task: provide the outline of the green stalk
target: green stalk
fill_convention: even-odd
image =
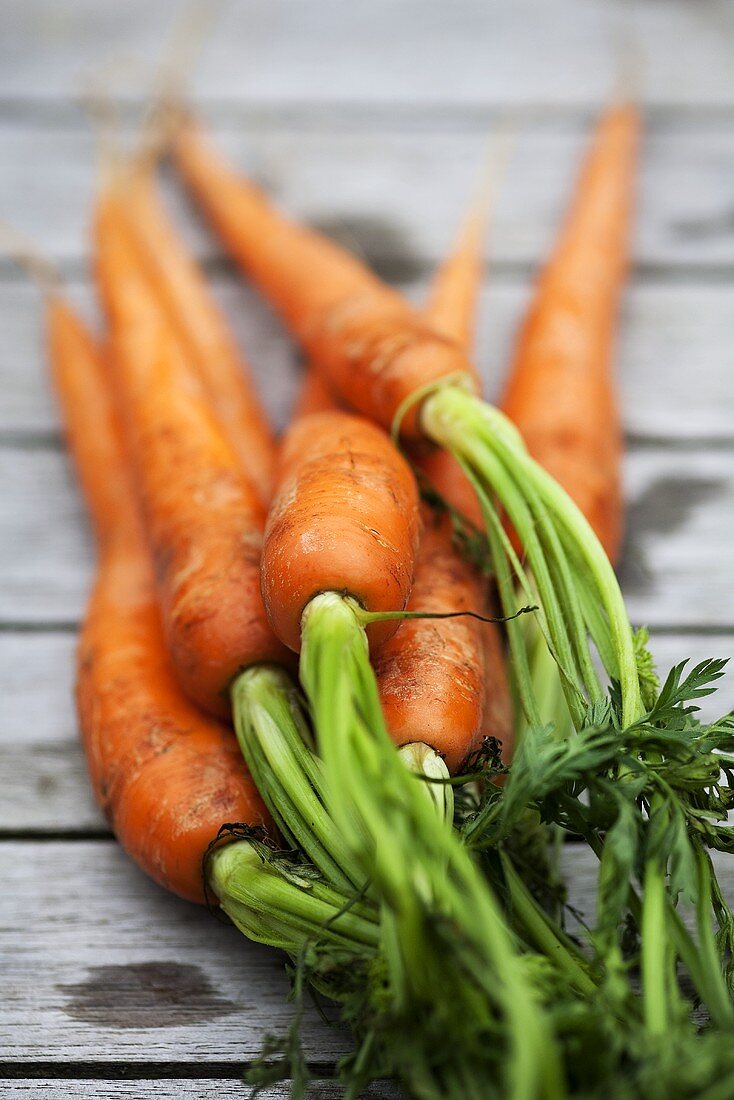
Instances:
[[[671,1022],[668,1002],[667,959],[668,949],[666,911],[666,897],[664,873],[654,860],[649,860],[644,873],[641,927],[641,966],[644,1020],[647,1031],[654,1036],[663,1036]]]
[[[426,398],[422,411],[422,423],[428,435],[473,469],[477,479],[495,494],[516,529],[530,566],[559,661],[567,671],[576,670],[579,656],[583,678],[587,680],[591,666],[587,640],[582,645],[578,633],[580,610],[589,627],[610,676],[618,675],[622,692],[623,724],[630,725],[644,714],[641,698],[631,629],[616,578],[606,555],[582,514],[560,486],[531,459],[512,425],[503,414],[455,387],[445,385]],[[580,718],[578,705],[564,683],[564,689],[576,726]],[[589,623],[588,607],[597,603],[605,614]],[[569,584],[577,590],[577,597],[568,604]],[[544,544],[537,532],[544,531]]]
[[[353,891],[357,884],[353,863],[324,805],[324,784],[321,763],[307,747],[306,739],[309,735],[294,686],[285,671],[274,666],[261,665],[245,670],[234,682],[231,692],[235,729],[240,747],[258,788],[281,833],[292,846],[300,848],[329,881],[345,892]]]
[[[540,633],[536,632],[535,637],[531,639],[529,659],[533,689],[541,709],[542,725],[551,725],[553,729],[551,735],[554,740],[565,740],[572,730],[571,719],[561,686],[553,658]]]
[[[696,851],[698,878],[698,894],[696,904],[699,949],[698,953],[702,972],[705,976],[705,990],[698,989],[707,1004],[712,1016],[721,1027],[730,1028],[734,1025],[734,1009],[722,969],[721,961],[712,924],[712,875],[709,854],[697,846]]]
[[[582,954],[573,942],[561,929],[555,928],[549,916],[538,904],[515,869],[506,853],[500,851],[500,857],[514,912],[537,947],[563,971],[571,983],[582,993],[593,996],[597,991],[597,985],[589,975],[586,962]]]
[[[288,864],[276,858],[255,842],[244,840],[223,845],[213,852],[208,862],[209,882],[222,908],[247,937],[287,951],[295,957],[306,939],[348,949],[358,957],[376,949],[379,941],[379,929],[375,910],[353,904],[350,898],[328,885],[302,873],[298,864]]]
[[[412,742],[401,747],[398,751],[398,755],[409,771],[421,780],[425,795],[430,801],[438,817],[452,825],[454,817],[454,788],[446,781],[448,777],[445,763],[434,749],[422,742]]]
[[[327,592],[311,601],[302,620],[301,678],[310,703],[324,766],[329,809],[361,872],[370,878],[389,913],[383,924],[389,936],[388,962],[392,994],[400,1005],[423,1005],[432,1016],[439,1010],[460,1017],[468,1035],[491,1028],[494,1015],[506,1023],[510,1048],[509,1097],[513,1100],[561,1097],[563,1086],[559,1059],[551,1026],[539,1006],[496,899],[460,839],[436,812],[436,806],[403,764],[388,737],[359,610],[350,598]],[[477,1018],[476,1001],[480,991],[485,1008]]]

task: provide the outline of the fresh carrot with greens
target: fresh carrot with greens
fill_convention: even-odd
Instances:
[[[615,327],[620,296],[627,270],[635,167],[640,134],[639,111],[625,103],[607,111],[598,124],[563,231],[543,271],[522,328],[501,405],[519,429],[531,455],[558,480],[585,515],[612,561],[618,556],[622,529],[620,417],[611,374]]]
[[[61,403],[67,436],[93,522],[98,550],[97,575],[87,608],[77,655],[77,704],[87,760],[95,795],[123,847],[143,870],[163,886],[191,900],[204,902],[203,855],[223,822],[236,821],[259,827],[269,822],[268,814],[242,763],[236,740],[229,729],[197,710],[182,693],[174,677],[161,624],[151,564],[109,386],[109,372],[95,341],[60,295],[53,291],[47,298],[47,328],[53,378]]]
[[[258,492],[244,474],[240,461],[212,411],[208,395],[159,303],[128,230],[123,195],[112,182],[98,199],[94,229],[97,277],[111,324],[114,353],[114,375],[152,550],[166,634],[176,675],[188,696],[212,713],[225,718],[230,714],[229,689],[239,670],[263,662],[282,662],[287,656],[268,626],[260,595],[259,570],[264,511]]]
[[[226,321],[215,302],[197,265],[169,217],[156,190],[151,166],[146,161],[133,167],[126,185],[125,210],[141,256],[171,323],[190,353],[219,420],[246,473],[266,506],[269,502],[275,456],[275,442],[247,365],[239,353]]]
[[[421,740],[443,754],[450,771],[455,772],[486,735],[496,737],[508,757],[512,743],[512,710],[501,636],[497,625],[464,618],[441,620],[416,620],[404,622],[374,660],[386,722],[393,738],[399,742]],[[434,275],[424,315],[436,329],[468,351],[473,343],[479,289],[481,285],[488,205],[484,200],[471,208],[449,253]],[[423,531],[408,610],[443,612],[480,609],[487,605],[486,583],[453,545],[453,527],[446,515],[432,515],[425,509]],[[442,498],[480,527],[482,520],[478,499],[459,463],[448,452],[435,449],[413,460]]]
[[[455,772],[487,734],[496,737],[509,753],[512,733],[512,713],[499,627],[470,618],[410,620],[400,624],[393,638],[381,647],[373,661],[387,727],[396,744],[423,742],[444,756],[450,771]],[[450,253],[435,275],[424,315],[445,335],[468,349],[472,339],[482,270],[483,241],[486,234],[487,202],[475,203],[462,225]],[[486,585],[453,545],[453,530],[446,516],[437,517],[424,508],[424,524],[408,611],[442,614],[485,607]],[[460,466],[448,452],[435,450],[413,459],[443,499],[481,524],[478,499]],[[316,411],[337,408],[336,401],[321,372],[313,365],[307,370],[294,418]]]
[[[317,767],[303,743],[307,727],[286,668],[292,661],[269,627],[260,592],[260,563],[264,510],[216,416],[208,395],[151,283],[125,216],[126,191],[113,180],[98,198],[95,225],[97,276],[111,323],[115,358],[111,375],[119,399],[154,562],[158,592],[172,665],[185,692],[207,710],[223,717],[234,716],[240,746],[259,789],[286,843],[302,849],[336,889],[354,888],[348,860],[324,808]]]
[[[560,486],[529,456],[517,429],[504,415],[472,394],[473,374],[468,357],[456,343],[433,331],[395,292],[386,287],[354,257],[316,233],[285,219],[253,184],[240,178],[211,151],[193,121],[183,120],[174,148],[180,170],[234,254],[273,304],[340,397],[387,428],[399,425],[405,441],[431,440],[454,454],[466,469],[479,496],[504,614],[513,614],[519,605],[515,577],[521,580],[523,598],[537,598],[539,624],[559,666],[561,682],[575,725],[583,725],[588,704],[606,696],[594,663],[590,637],[600,654],[608,677],[619,681],[624,723],[636,721],[643,711],[635,645],[624,603],[609,560],[584,517]],[[520,623],[508,625],[517,694],[529,723],[541,724],[532,689]],[[514,555],[499,525],[507,516],[523,547],[523,561]]]
[[[585,516],[614,565],[618,557],[623,524],[621,480],[622,438],[618,404],[611,370],[616,316],[627,267],[635,164],[640,126],[638,111],[629,104],[608,110],[601,118],[580,175],[564,228],[542,273],[521,330],[502,400],[504,411],[517,424],[532,456],[558,480]],[[568,716],[547,648],[536,634],[530,645],[531,669],[544,720],[552,723],[559,738],[567,732]]]

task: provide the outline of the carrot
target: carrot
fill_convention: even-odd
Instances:
[[[512,711],[501,637],[497,625],[467,619],[415,620],[402,623],[374,661],[385,718],[392,737],[399,743],[422,740],[443,754],[450,771],[455,772],[487,734],[496,737],[509,755],[512,741]],[[482,256],[486,225],[486,203],[473,206],[448,256],[434,276],[424,314],[429,322],[468,351],[473,342],[478,293],[483,269]],[[432,516],[427,510],[408,611],[477,610],[487,604],[486,584],[454,547],[452,527],[446,515]],[[481,527],[482,519],[477,496],[455,458],[446,451],[434,450],[413,460],[443,498]]]
[[[296,401],[293,411],[292,420],[297,420],[314,413],[337,410],[343,407],[338,400],[318,369],[311,364],[306,370]]]
[[[313,361],[317,363],[342,399],[350,406],[389,428],[398,409],[418,388],[456,374],[474,375],[472,366],[454,343],[431,331],[401,295],[382,284],[356,258],[307,229],[284,219],[252,184],[238,176],[210,149],[195,124],[189,120],[180,130],[174,143],[174,156],[186,180],[232,252],[266,296],[276,306]],[[405,437],[421,438],[414,409],[405,418],[403,425]],[[368,387],[362,383],[366,373],[370,379]]]
[[[213,299],[197,266],[168,216],[156,192],[151,167],[145,163],[134,168],[127,185],[125,211],[139,251],[155,289],[181,341],[189,351],[223,429],[265,505],[269,504],[275,456],[275,442],[246,364],[239,354],[225,320]]]
[[[520,430],[532,456],[560,482],[585,515],[613,562],[618,555],[622,529],[620,416],[611,376],[614,325],[628,262],[633,180],[641,125],[637,108],[627,104],[613,107],[602,116],[581,173],[563,231],[542,274],[521,331],[501,405]]]
[[[422,741],[443,755],[450,771],[455,772],[481,740],[483,691],[485,671],[482,643],[482,624],[470,617],[445,620],[411,620],[401,623],[396,633],[381,646],[373,661],[387,727],[396,745]],[[450,519],[423,507],[423,529],[408,610],[435,613],[476,610],[484,605],[485,591],[480,576],[454,549]]]
[[[160,303],[141,260],[125,214],[126,190],[113,182],[98,199],[95,227],[98,277],[113,327],[117,371],[116,379],[152,550],[167,640],[177,677],[189,696],[214,713],[234,717],[240,747],[265,802],[286,843],[300,848],[338,890],[353,886],[348,863],[324,806],[317,766],[304,743],[305,721],[285,666],[292,662],[269,627],[260,592],[260,555],[264,517],[262,506],[212,409],[210,398]]]
[[[226,718],[230,712],[228,693],[233,679],[241,669],[259,662],[282,662],[287,656],[268,626],[259,591],[259,566],[264,510],[254,486],[247,480],[238,458],[215,417],[199,379],[157,301],[128,231],[123,209],[124,196],[110,184],[98,199],[94,229],[97,278],[111,323],[115,355],[115,375],[153,555],[166,635],[177,678],[189,697],[214,714]]]
[[[77,704],[87,760],[95,795],[126,852],[159,884],[190,900],[204,902],[202,864],[204,852],[224,821],[266,825],[268,814],[242,764],[235,739],[226,727],[197,711],[182,694],[173,675],[160,620],[151,565],[110,394],[106,366],[92,337],[61,297],[55,293],[47,301],[47,328],[54,382],[60,398],[70,446],[93,522],[99,555],[96,581],[90,598],[78,650]]]
[[[469,355],[474,344],[474,332],[483,268],[483,255],[488,213],[486,195],[470,210],[449,253],[434,276],[425,310],[426,320],[442,335],[454,341]],[[456,459],[446,451],[434,448],[414,456],[414,461],[428,481],[453,508],[464,515],[479,529],[483,524],[483,517],[477,496]],[[477,392],[481,392],[482,384],[478,372],[471,366]]]
[[[193,122],[184,122],[175,144],[178,166],[231,249],[278,311],[341,398],[388,428],[399,417],[404,440],[431,440],[455,455],[470,472],[479,494],[504,613],[509,616],[519,607],[512,573],[522,578],[525,596],[537,597],[541,627],[559,665],[563,688],[575,725],[583,726],[588,701],[602,699],[604,692],[595,667],[589,637],[600,652],[607,675],[619,681],[624,723],[636,721],[643,709],[632,629],[609,559],[580,511],[549,475],[528,455],[518,431],[502,413],[473,395],[469,358],[457,345],[432,331],[409,306],[353,257],[319,235],[284,219],[252,184],[239,178],[211,152]],[[515,675],[526,718],[534,725],[540,725],[518,623],[508,628]],[[524,563],[511,556],[499,530],[499,510],[508,517],[523,547]],[[529,586],[525,571],[532,572],[533,591]]]
[[[410,593],[419,528],[417,489],[409,466],[380,429],[350,414],[334,411],[309,416],[296,422],[287,433],[281,450],[274,497],[266,528],[262,560],[262,589],[266,610],[276,633],[292,650],[300,650],[302,617],[309,602],[320,593],[335,591],[351,595],[367,612],[389,612],[404,609]],[[394,622],[378,622],[367,628],[373,645],[378,645],[396,629]]]
[[[496,736],[509,752],[512,734],[510,697],[498,627],[468,619],[411,620],[400,624],[393,638],[381,647],[373,662],[387,727],[397,745],[421,741],[443,755],[450,770],[454,772],[477,746],[482,734]],[[448,613],[459,610],[478,610],[486,604],[485,585],[452,545],[452,529],[446,517],[436,517],[424,508],[424,530],[416,563],[413,589],[406,609],[412,612]],[[461,227],[456,242],[434,278],[425,313],[428,320],[466,349],[473,340],[473,322],[483,266],[481,257],[486,226],[486,203],[475,204]],[[434,451],[413,459],[444,499],[482,525],[479,502],[459,464],[445,451]],[[316,410],[336,407],[336,401],[317,368],[308,368],[294,418]]]
[[[488,212],[486,196],[482,195],[480,201],[475,202],[462,224],[450,250],[434,274],[424,312],[432,328],[442,335],[454,341],[469,355],[474,345],[479,292],[484,271],[484,245],[487,229]],[[481,388],[481,379],[472,362],[470,367],[478,388]]]

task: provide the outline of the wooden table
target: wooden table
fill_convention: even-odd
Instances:
[[[246,0],[226,6],[205,48],[192,89],[219,142],[292,210],[361,250],[380,272],[419,300],[430,270],[445,248],[476,178],[487,138],[511,111],[518,131],[515,150],[496,209],[481,320],[480,359],[490,393],[497,388],[536,265],[553,239],[590,121],[614,81],[615,42],[634,41],[642,61],[643,94],[648,110],[633,277],[624,312],[618,363],[629,452],[625,470],[630,524],[621,572],[632,618],[649,624],[660,663],[734,652],[734,21],[731,4],[709,2],[623,3],[619,0],[375,0],[360,6],[336,0]],[[146,1096],[241,1096],[240,1070],[258,1053],[265,1031],[283,1031],[290,1018],[282,960],[148,882],[117,848],[89,793],[71,702],[72,652],[91,572],[91,545],[45,376],[36,288],[0,259],[0,710],[0,805],[1,1095]],[[172,3],[6,0],[0,42],[0,212],[33,237],[67,274],[74,299],[91,311],[86,248],[93,151],[88,125],[75,100],[91,70],[112,57],[155,63],[177,5]],[[298,375],[297,358],[268,310],[235,278],[172,184],[172,202],[258,372],[275,421],[283,425]],[[315,1076],[328,1077],[347,1040],[310,1015],[305,1044]],[[570,849],[567,858],[576,904],[590,906],[591,864],[583,852]],[[140,70],[129,67],[125,96],[140,99]]]

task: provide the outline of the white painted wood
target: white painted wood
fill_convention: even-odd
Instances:
[[[6,1100],[67,1100],[72,1097],[76,1100],[179,1100],[247,1100],[250,1090],[239,1079],[186,1079],[165,1077],[152,1080],[127,1080],[115,1079],[106,1081],[46,1078],[38,1080],[0,1079],[0,1094]],[[344,1090],[333,1080],[316,1080],[311,1084],[313,1100],[342,1100]],[[362,1093],[363,1100],[399,1100],[400,1092],[394,1084],[386,1082],[372,1086]],[[290,1094],[288,1082],[268,1088],[259,1094],[264,1100],[288,1100]]]
[[[429,113],[423,122],[395,119],[358,125],[351,120],[312,119],[309,125],[289,118],[213,125],[213,139],[242,169],[260,180],[290,213],[343,235],[346,243],[360,243],[382,271],[402,278],[424,270],[442,255],[476,183],[497,119],[456,130]],[[650,123],[641,150],[638,224],[633,255],[642,267],[734,265],[734,128],[729,118],[702,123],[679,118],[673,123]],[[90,206],[96,177],[92,136],[83,119],[51,129],[3,119],[0,109],[0,213],[24,229],[53,258],[77,262],[86,254]],[[571,193],[572,183],[588,137],[591,120],[525,119],[518,115],[513,153],[498,195],[490,251],[495,262],[534,266],[547,252]],[[169,186],[172,204],[184,218],[193,246],[202,256],[216,254],[216,246],[192,217],[177,186]]]
[[[223,8],[206,46],[194,82],[196,93],[211,99],[229,98],[253,104],[336,102],[473,105],[494,102],[585,105],[605,97],[616,76],[620,35],[633,39],[642,53],[643,90],[650,102],[715,105],[734,101],[731,40],[725,3],[670,0],[664,4],[622,4],[604,0],[457,0],[449,5],[411,0],[374,0],[368,5],[343,4],[338,0],[240,0]],[[0,58],[0,95],[48,101],[75,93],[82,75],[112,55],[157,64],[172,20],[181,7],[175,0],[160,0],[155,6],[136,0],[120,5],[102,5],[87,0],[61,5],[51,0],[7,0]],[[128,85],[138,93],[142,77],[134,69]]]
[[[625,478],[628,507],[628,539],[620,572],[632,620],[655,626],[734,627],[734,592],[731,548],[734,537],[734,452],[730,450],[679,450],[657,447],[632,450],[626,461]],[[0,447],[0,482],[7,490],[0,500],[0,622],[63,623],[80,618],[90,580],[91,548],[83,511],[65,454],[52,450],[21,450]]]
[[[0,863],[4,885],[1,940],[4,950],[4,996],[0,1005],[0,1036],[4,1059],[10,1062],[174,1062],[182,1066],[225,1061],[238,1065],[257,1053],[266,1027],[278,1032],[290,1018],[278,954],[249,943],[232,928],[220,925],[205,911],[176,899],[144,880],[112,842],[0,843]],[[587,847],[571,845],[564,851],[564,869],[569,878],[571,902],[589,917],[593,912],[595,858]],[[346,1049],[346,1036],[338,1029],[327,1028],[309,1011],[305,1034],[307,1054],[312,1061],[330,1059]],[[734,860],[718,857],[714,860],[727,896],[734,895]]]
[[[6,335],[0,346],[0,374],[4,390],[0,407],[0,437],[4,432],[13,440],[37,433],[58,433],[59,415],[50,385],[43,331],[43,317],[40,296],[36,288],[26,282],[0,282],[0,330]],[[252,290],[235,278],[219,276],[212,280],[212,288],[229,318],[243,353],[257,373],[273,422],[281,426],[285,424],[300,375],[298,354],[287,339],[271,311],[255,295]],[[72,280],[67,285],[68,295],[90,324],[99,329],[99,318],[92,290],[88,283]]]
[[[112,841],[63,843],[5,843],[0,845],[3,891],[2,945],[4,994],[0,1008],[0,1044],[4,1061],[169,1061],[186,1065],[226,1061],[237,1065],[257,1054],[266,1031],[281,1032],[292,1016],[281,956],[246,940],[232,927],[222,925],[203,908],[177,899],[147,880]],[[329,1061],[347,1048],[344,1033],[326,1026],[308,1006],[304,1036],[309,1059]]]
[[[3,720],[0,729],[0,775],[13,779],[5,787],[0,806],[0,832],[44,833],[85,834],[107,830],[106,821],[94,802],[87,777],[83,753],[78,739],[72,695],[74,636],[44,632],[29,634],[0,634],[0,698],[3,704]],[[672,665],[689,656],[694,664],[708,657],[734,656],[734,633],[725,636],[689,635],[653,635],[652,648],[661,674],[665,675]],[[716,695],[701,701],[701,717],[709,720],[734,708],[734,682],[729,672]]]
[[[734,269],[734,18],[726,2],[678,0],[634,5],[612,0],[460,0],[450,4],[383,0],[360,6],[332,0],[242,0],[224,7],[203,50],[192,88],[222,146],[291,210],[341,237],[414,295],[450,239],[499,111],[530,108],[519,121],[515,153],[500,194],[490,244],[493,264],[482,306],[480,358],[492,391],[496,387],[528,289],[527,275],[547,251],[564,208],[590,119],[613,83],[619,35],[634,39],[643,57],[643,98],[653,106],[643,149],[634,285],[627,299],[619,359],[626,428],[633,437],[732,441],[734,390],[730,383],[734,312],[728,277]],[[3,1058],[50,1062],[164,1062],[192,1073],[204,1062],[228,1062],[234,1072],[259,1050],[264,1029],[282,1030],[290,1018],[280,960],[149,883],[111,841],[0,842],[3,980],[0,1027]],[[156,65],[180,0],[101,5],[91,0],[5,0],[0,46],[0,212],[35,237],[44,251],[79,274],[88,250],[86,226],[94,177],[89,129],[72,102],[90,71],[115,54]],[[36,295],[0,260],[0,620],[29,624],[78,619],[89,579],[92,550],[66,458],[32,436],[56,432],[57,419],[44,377]],[[730,553],[734,534],[734,454],[727,450],[657,448],[635,450],[626,465],[631,527],[621,572],[633,617],[665,625],[730,629],[726,636],[659,634],[653,644],[663,667],[684,656],[727,655],[734,647],[734,591]],[[86,833],[105,829],[88,789],[71,703],[73,634],[0,632],[0,773],[4,778],[0,830]],[[293,393],[297,357],[267,310],[230,278],[214,283],[260,376],[273,420],[282,425]],[[237,1080],[57,1081],[46,1079],[0,1082],[2,1096],[245,1096]],[[189,211],[179,188],[168,184],[169,200],[197,254],[210,260],[220,252]],[[575,903],[591,911],[594,870],[587,852],[566,852]],[[347,1042],[310,1015],[306,1034],[309,1057],[330,1064]],[[120,89],[134,99],[145,93],[144,81],[132,65]],[[705,715],[732,705],[728,679],[718,701],[704,701]],[[116,1027],[109,1007],[143,1023],[167,1026]],[[91,315],[90,288],[79,283],[71,292]],[[732,889],[731,861],[720,863]],[[319,1094],[339,1095],[331,1082]]]
[[[724,383],[731,368],[734,343],[734,295],[728,286],[704,286],[687,281],[683,285],[634,284],[626,295],[617,357],[620,392],[626,429],[632,436],[675,440],[734,439],[734,386]],[[0,329],[5,335],[0,347],[0,376],[4,382],[0,410],[0,432],[22,440],[23,434],[56,432],[59,418],[48,382],[37,291],[21,282],[0,285]],[[219,276],[210,281],[254,370],[273,421],[283,428],[300,378],[299,355],[268,308],[236,278]],[[498,277],[490,271],[479,308],[477,361],[483,370],[488,396],[497,397],[511,359],[516,332],[532,291],[529,283]],[[72,283],[68,292],[89,317],[94,316],[87,284]],[[403,290],[417,303],[423,300],[426,282],[404,284]]]
[[[0,727],[0,774],[12,779],[6,786],[0,810],[0,829],[25,831],[70,831],[82,833],[106,829],[105,819],[95,804],[87,777],[83,752],[78,737],[72,696],[73,690],[75,636],[68,634],[11,634],[0,634],[0,696],[3,700],[3,721]]]
[[[734,453],[710,451],[692,452],[642,449],[629,455],[624,467],[627,503],[627,536],[618,573],[632,622],[654,625],[711,626],[734,624],[734,591],[729,527],[734,521]]]

